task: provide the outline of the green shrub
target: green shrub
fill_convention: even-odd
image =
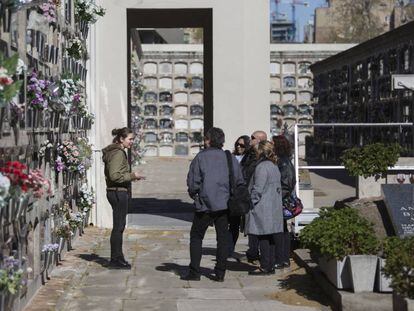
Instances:
[[[384,275],[391,278],[391,287],[399,294],[414,300],[414,237],[405,238],[401,239],[397,237],[389,237],[384,244],[384,254],[386,261],[383,271]]]
[[[336,259],[341,260],[347,255],[370,254],[376,254],[378,249],[379,244],[374,232],[372,224],[358,214],[357,210],[347,207],[336,209],[331,207],[327,208],[322,208],[320,212],[320,217],[315,219],[300,232],[300,241],[303,247],[308,248],[312,251],[320,255],[326,256],[330,259]]]
[[[373,176],[377,178],[387,173],[388,167],[394,166],[398,159],[402,150],[401,145],[395,144],[385,145],[381,143],[376,143],[374,144],[367,145],[362,148],[353,148],[345,150],[341,158],[343,164],[351,176],[362,176],[366,178]]]

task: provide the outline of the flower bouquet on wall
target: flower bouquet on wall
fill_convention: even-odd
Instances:
[[[88,55],[86,47],[84,42],[83,42],[77,37],[74,38],[69,40],[68,41],[68,45],[66,49],[66,52],[69,57],[71,57],[76,60],[85,60],[85,62],[88,58]]]
[[[81,157],[78,146],[73,142],[69,140],[65,140],[60,144],[59,144],[57,149],[58,151],[57,168],[57,172],[61,171],[65,172],[64,177],[64,184],[68,185],[72,184],[76,173],[83,172],[84,168],[82,164]]]
[[[105,14],[105,9],[102,7],[95,4],[93,0],[75,0],[74,4],[75,8],[75,19],[78,24],[80,31],[85,39],[87,37],[89,28],[89,24],[93,24],[97,21],[99,17],[103,17]]]
[[[12,310],[13,302],[17,295],[16,294],[26,285],[27,281],[24,270],[22,268],[23,264],[20,260],[16,259],[12,256],[2,258],[0,265],[0,310]]]
[[[50,82],[46,79],[42,79],[38,73],[34,69],[28,78],[27,91],[27,101],[28,105],[27,114],[27,126],[32,128],[45,127],[43,116],[44,112],[48,110],[49,104],[49,99],[50,93],[49,88]]]
[[[13,98],[17,96],[21,88],[23,81],[18,78],[23,72],[25,68],[24,62],[18,58],[18,54],[14,54],[13,56],[8,58],[4,56],[4,54],[0,52],[0,138],[2,133],[3,123],[6,116],[6,106],[12,102]]]
[[[95,202],[95,194],[92,188],[89,189],[87,184],[83,184],[80,188],[78,200],[77,205],[79,209],[83,214],[84,212],[84,217],[85,225],[87,225],[87,222],[89,218],[90,212]]]

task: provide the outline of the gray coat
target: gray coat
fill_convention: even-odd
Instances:
[[[216,148],[208,148],[198,153],[191,163],[187,178],[188,193],[194,200],[195,208],[197,212],[213,212],[227,209],[227,204],[230,194],[228,165],[226,155],[222,149]],[[232,156],[235,179],[236,184],[244,184],[244,180],[242,174],[241,169],[238,162],[234,156]]]
[[[251,199],[254,207],[246,216],[246,234],[262,235],[275,234],[273,233],[283,232],[283,222],[282,197],[280,175],[278,167],[270,161],[262,161],[257,166],[249,185],[249,190],[251,195]]]

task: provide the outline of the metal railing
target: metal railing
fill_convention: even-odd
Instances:
[[[326,123],[304,124],[294,124],[294,160],[295,166],[296,188],[296,193],[299,198],[299,169],[345,169],[345,167],[340,165],[315,166],[307,165],[299,166],[299,128],[302,127],[366,127],[413,127],[414,125],[412,122],[406,123]],[[404,166],[395,166],[387,168],[390,170],[414,170],[414,165]]]

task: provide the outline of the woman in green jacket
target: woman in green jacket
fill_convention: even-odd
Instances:
[[[111,256],[110,265],[115,268],[131,269],[131,265],[125,260],[122,250],[122,238],[126,223],[126,218],[128,207],[128,190],[132,181],[145,179],[136,172],[130,172],[130,168],[125,149],[130,149],[133,143],[134,135],[131,129],[126,127],[118,129],[111,130],[114,137],[113,142],[102,150],[103,154],[103,159],[105,166],[104,170],[107,188],[107,198],[113,210],[113,227],[110,238],[111,252]]]

